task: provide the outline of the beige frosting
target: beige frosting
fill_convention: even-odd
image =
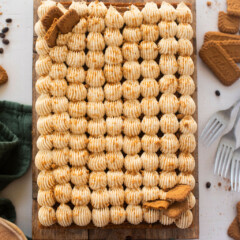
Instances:
[[[108,207],[109,203],[109,194],[107,189],[105,188],[103,189],[94,190],[91,194],[91,204],[93,208],[100,209],[107,207]]]
[[[144,133],[150,135],[154,135],[158,133],[159,129],[159,121],[157,117],[155,116],[144,116],[141,123],[141,128]]]
[[[156,153],[144,152],[143,153],[141,156],[141,157],[143,168],[144,169],[147,171],[154,171],[158,169],[159,165],[158,155]]]
[[[139,205],[128,205],[126,209],[126,211],[127,221],[131,224],[137,225],[138,224],[142,222],[143,218],[142,207]]]
[[[137,154],[133,155],[126,155],[126,156],[124,160],[124,166],[126,170],[131,171],[135,171],[137,172],[141,170],[142,168],[142,159],[138,156],[140,155]]]
[[[121,14],[112,6],[111,5],[108,9],[107,13],[105,17],[105,23],[107,27],[112,28],[119,28],[119,29],[123,27],[124,23],[124,20]]]
[[[124,184],[127,188],[131,188],[131,189],[140,187],[142,184],[142,175],[138,172],[134,172],[126,171],[125,173],[124,180]]]
[[[159,176],[159,184],[160,188],[165,189],[173,188],[178,182],[178,177],[175,171],[162,171]]]
[[[48,207],[52,207],[56,202],[56,199],[55,201],[53,190],[39,190],[38,193],[37,197],[37,201],[40,206]]]
[[[42,208],[41,206],[38,212],[38,219],[41,224],[42,225],[48,227],[56,223],[56,215],[55,211],[52,207],[44,206]]]
[[[159,29],[157,25],[153,24],[142,24],[140,28],[142,35],[142,39],[145,41],[151,41],[156,42],[159,37]]]
[[[149,201],[153,201],[158,199],[159,197],[159,188],[157,186],[153,187],[148,187],[144,186],[142,189],[143,197],[143,203]]]
[[[121,44],[122,46],[123,41],[123,37],[119,29],[113,28],[106,28],[104,32],[104,38],[106,45],[111,46],[116,46],[120,47]]]
[[[136,188],[130,189],[132,188],[126,188],[125,191],[125,201],[128,205],[129,204],[137,205],[141,203],[143,196],[141,188]]]
[[[121,133],[123,126],[123,121],[121,117],[108,117],[106,120],[106,129],[108,134],[112,136],[115,136],[121,134]]]
[[[175,20],[177,16],[177,12],[176,10],[171,4],[164,1],[161,4],[161,6],[159,10],[161,18],[161,20],[168,21],[173,21]]]
[[[54,195],[57,202],[62,203],[68,203],[71,199],[72,192],[72,188],[70,184],[71,183],[66,183],[62,184],[57,184],[54,188]]]
[[[86,41],[87,39],[87,48],[92,51],[101,51],[105,48],[105,44],[104,39],[101,33],[97,32],[90,32],[88,35]]]
[[[89,206],[75,206],[73,210],[73,221],[76,225],[81,226],[87,226],[91,221],[91,212],[89,208],[87,207]]]
[[[121,170],[117,171],[110,171],[110,169],[107,173],[107,177],[108,185],[110,188],[115,188],[122,187],[124,179],[124,174]]]
[[[142,170],[143,181],[143,185],[147,187],[153,187],[158,185],[159,180],[159,176],[157,171],[148,171],[144,170],[143,172]]]
[[[106,153],[106,158],[107,166],[109,170],[118,170],[122,169],[124,161],[124,157],[121,151],[117,152],[110,152]]]
[[[104,171],[107,167],[107,158],[105,154],[106,153],[100,152],[102,153],[94,153],[89,155],[89,158],[87,164],[88,164],[88,168],[93,171]]]
[[[78,118],[71,118],[70,121],[70,131],[75,134],[82,134],[86,132],[88,123],[85,117],[80,117]]]
[[[141,142],[141,143],[143,151],[150,153],[154,153],[158,151],[160,146],[160,141],[157,135],[151,135],[153,136],[147,135],[146,134],[142,137]]]
[[[144,78],[152,78],[156,79],[159,75],[160,74],[160,70],[159,65],[155,62],[157,61],[151,60],[144,60],[141,64],[141,73]]]
[[[173,55],[177,53],[179,49],[179,42],[173,37],[169,37],[171,38],[163,38],[159,41],[158,45],[158,49],[160,54],[166,54]],[[181,49],[182,51],[182,48]]]
[[[57,168],[53,170],[53,174],[57,183],[60,184],[62,184],[70,182],[71,176],[70,171],[70,167],[67,165],[63,166],[60,166]]]
[[[125,221],[126,217],[126,213],[124,208],[119,206],[112,206],[110,209],[110,215],[111,223],[116,224],[121,224]]]
[[[110,213],[109,208],[104,208],[102,209],[93,209],[92,212],[92,220],[93,224],[97,227],[103,227],[107,225],[110,221]]]
[[[143,18],[142,14],[138,8],[136,6],[132,5],[131,6],[129,11],[125,11],[123,16],[125,24],[130,27],[137,27],[141,25],[142,23]]]
[[[169,93],[173,94],[177,91],[178,85],[178,81],[175,75],[164,75],[159,81],[159,86],[160,92],[165,93]]]
[[[73,216],[71,208],[67,205],[63,203],[57,208],[56,212],[56,216],[58,224],[63,227],[67,227],[71,225],[73,220]]]
[[[159,22],[161,15],[156,3],[152,2],[148,2],[144,5],[146,6],[142,9],[143,18],[146,23],[151,24],[157,24],[155,23]]]
[[[123,132],[125,135],[130,137],[137,136],[140,134],[141,130],[141,123],[139,119],[133,118],[126,118],[124,121],[123,128]]]

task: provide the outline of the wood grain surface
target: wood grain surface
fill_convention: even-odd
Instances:
[[[90,224],[86,227],[80,227],[73,224],[72,226],[65,228],[61,227],[57,224],[48,228],[41,226],[38,220],[38,211],[37,194],[38,190],[37,183],[37,179],[38,171],[34,163],[35,156],[38,150],[36,146],[36,142],[38,137],[37,126],[37,115],[35,109],[35,103],[38,95],[35,89],[35,85],[37,78],[35,70],[35,63],[37,58],[37,54],[35,48],[35,44],[37,37],[34,31],[33,40],[33,58],[32,99],[32,103],[33,109],[32,114],[32,196],[33,200],[32,211],[32,236],[34,240],[63,240],[100,239],[108,240],[113,239],[119,240],[132,239],[167,239],[171,238],[180,239],[195,239],[199,238],[199,197],[198,174],[198,146],[193,154],[196,161],[196,165],[194,175],[196,181],[196,185],[193,192],[196,198],[196,205],[192,211],[194,216],[193,223],[190,228],[182,230],[177,228],[175,225],[163,226],[159,223],[151,224],[142,223],[138,225],[132,225],[127,222],[121,225],[116,225],[110,224],[103,228],[97,228],[92,224]],[[183,1],[191,7],[193,14],[193,25],[194,35],[193,39],[194,53],[192,57],[195,65],[195,70],[193,78],[196,85],[196,90],[193,96],[193,98],[197,105],[197,76],[196,61],[197,57],[196,48],[196,9],[195,0],[185,0]],[[145,0],[134,0],[130,3],[126,0],[114,0],[110,1],[106,0],[106,5],[113,4],[120,12],[124,12],[130,4],[135,3],[140,9],[144,6]],[[38,21],[37,10],[38,6],[41,4],[41,0],[34,0],[34,25]],[[56,2],[60,2],[67,6],[69,5],[69,0],[55,0]],[[169,2],[175,4],[182,1],[180,0],[166,0]],[[196,110],[194,117],[197,122],[198,120],[198,111]],[[161,1],[157,1],[157,5],[161,5]],[[196,139],[198,139],[198,134],[196,133]]]

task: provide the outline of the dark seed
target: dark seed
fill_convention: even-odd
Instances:
[[[8,39],[4,39],[2,40],[3,44],[8,45],[10,43]]]
[[[210,188],[211,187],[211,183],[209,182],[206,183],[206,188]]]
[[[5,38],[5,34],[4,33],[0,33],[0,38]]]
[[[2,33],[6,33],[10,30],[8,29],[10,28],[6,27],[2,29]]]
[[[220,96],[220,91],[218,90],[216,90],[215,93],[216,96]]]
[[[8,23],[11,23],[12,21],[12,19],[11,18],[7,18],[5,21]]]
[[[3,54],[4,53],[4,49],[2,48],[0,48],[0,54]]]

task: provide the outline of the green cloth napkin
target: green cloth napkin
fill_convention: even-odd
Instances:
[[[28,169],[30,165],[31,161],[31,145],[32,113],[32,107],[12,102],[6,101],[0,101],[0,191],[8,185],[8,184],[24,175]],[[16,214],[15,209],[13,205],[10,200],[4,199],[0,199],[0,217],[4,218],[13,222],[16,220]]]

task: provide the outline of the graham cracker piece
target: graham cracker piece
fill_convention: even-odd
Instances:
[[[166,209],[169,207],[170,203],[170,202],[163,200],[156,200],[158,201],[148,202],[143,203],[143,207],[149,209],[155,209],[159,210]]]
[[[215,41],[232,40],[240,40],[240,35],[235,35],[229,34],[218,32],[210,32],[212,31],[205,33],[204,38],[204,43],[208,41],[212,41],[211,40]]]
[[[221,46],[218,42],[211,41],[203,44],[203,45],[199,52],[199,55],[205,63],[212,71],[217,77],[224,85],[229,86],[233,84],[240,76],[240,70],[237,65],[233,60]]]
[[[8,75],[5,69],[0,65],[0,85],[6,83],[8,80]]]
[[[240,17],[240,1],[238,0],[227,0],[227,11],[229,15],[231,15],[235,16]]]
[[[229,236],[230,237],[234,239],[235,240],[240,240],[240,231],[237,217],[235,217],[235,218],[231,224],[228,229],[228,232],[227,232]]]
[[[234,34],[238,32],[239,30],[239,18],[234,16],[232,16],[222,11],[220,11],[218,17],[218,27],[220,32]]]
[[[56,40],[58,36],[58,32],[59,32],[57,25],[58,20],[59,19],[55,18],[51,26],[48,30],[45,36],[44,37],[44,38],[46,41],[49,47],[53,47],[56,46]]]
[[[44,27],[46,31],[50,28],[55,18],[59,19],[63,14],[63,12],[56,6],[52,6],[54,7],[51,7],[41,19],[42,24]]]
[[[73,27],[79,22],[80,18],[78,14],[74,9],[70,9],[62,16],[60,18],[57,24],[59,29],[62,34],[67,34],[67,33],[72,31]]]
[[[188,210],[188,201],[186,200],[182,202],[175,202],[171,205],[167,209],[163,211],[164,215],[165,215],[171,218],[177,218],[184,212]]]
[[[190,192],[191,192],[191,187],[188,185],[178,185],[172,189],[171,190],[167,192],[166,197],[167,200],[176,201],[180,202],[185,200]]]
[[[219,41],[219,43],[224,49],[233,60],[238,63],[240,62],[240,40],[227,40],[223,41]]]

